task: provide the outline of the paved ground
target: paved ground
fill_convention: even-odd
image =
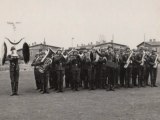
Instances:
[[[33,72],[20,72],[20,81],[19,90],[20,96],[16,96],[10,97],[11,90],[10,85],[9,72],[0,72],[0,120],[160,120],[160,87],[155,88],[148,87],[144,88],[138,88],[120,89],[113,92],[109,92],[102,90],[90,91],[86,90],[82,90],[78,92],[74,92],[67,90],[63,93],[56,93],[51,91],[50,94],[41,94],[37,91],[35,89],[34,79]],[[158,85],[160,86],[160,81],[158,78]],[[160,78],[160,75],[157,76]]]

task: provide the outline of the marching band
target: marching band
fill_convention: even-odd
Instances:
[[[34,70],[37,89],[43,93],[49,93],[48,89],[53,89],[58,92],[64,92],[64,80],[65,82],[65,87],[70,88],[74,91],[78,91],[80,87],[81,88],[92,90],[99,89],[105,89],[108,91],[113,91],[117,88],[123,87],[127,88],[138,87],[144,87],[146,86],[157,87],[156,82],[158,63],[160,62],[159,57],[155,50],[150,50],[146,47],[141,47],[135,51],[135,49],[131,50],[128,46],[126,49],[115,49],[111,46],[107,46],[109,47],[105,49],[100,49],[94,48],[87,50],[79,51],[73,48],[71,51],[67,51],[59,49],[55,54],[50,48],[44,52],[40,51],[35,57],[33,61],[32,66],[34,66]],[[48,88],[48,81],[50,87]],[[148,81],[150,77],[150,82]]]

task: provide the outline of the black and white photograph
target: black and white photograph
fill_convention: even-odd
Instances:
[[[160,0],[0,0],[0,120],[160,120],[160,29]]]

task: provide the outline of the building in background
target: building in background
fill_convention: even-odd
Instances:
[[[105,43],[95,45],[95,47],[104,48],[108,48],[108,46],[113,46],[113,48],[118,49],[124,49],[128,46],[127,45],[119,44],[120,43],[115,43],[112,41],[111,42],[107,42]]]
[[[156,41],[156,39],[151,39],[148,41],[144,41],[137,45],[137,49],[138,48],[142,46],[148,47],[150,51],[151,50],[153,49],[156,50],[160,55],[160,41]]]
[[[30,61],[32,62],[36,54],[40,52],[39,51],[41,48],[43,52],[45,50],[49,48],[50,48],[54,51],[58,51],[56,50],[60,48],[60,47],[50,45],[46,45],[45,41],[44,43],[38,44],[32,44],[32,46],[30,46]],[[18,55],[22,57],[23,56],[22,53],[22,49],[18,49],[17,51]]]
[[[96,42],[94,45],[92,42],[87,44],[88,45],[83,44],[79,45],[77,45],[76,49],[79,50],[91,49],[91,48],[95,47],[104,48],[108,48],[109,45],[110,47],[110,45],[114,47],[112,48],[119,49],[124,49],[128,46],[126,45],[121,44],[117,43],[112,42],[114,41],[109,42],[103,41],[96,41]]]
[[[81,50],[86,50],[87,49],[88,50],[94,47],[96,45],[94,44],[91,42],[92,43],[88,43],[86,46],[85,44],[77,45],[78,46],[74,49]]]

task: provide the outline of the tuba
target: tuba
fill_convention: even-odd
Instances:
[[[130,64],[131,60],[130,60],[133,54],[133,52],[132,50],[127,60],[125,66],[124,64],[124,68],[128,68],[129,64]]]
[[[38,69],[40,73],[44,73],[47,69],[52,63],[52,59],[50,58],[46,58],[44,62],[44,64],[39,66]]]
[[[38,66],[38,69],[40,73],[44,73],[52,63],[52,57],[55,53],[49,48],[42,59],[41,58],[41,63],[44,63],[42,65]]]

